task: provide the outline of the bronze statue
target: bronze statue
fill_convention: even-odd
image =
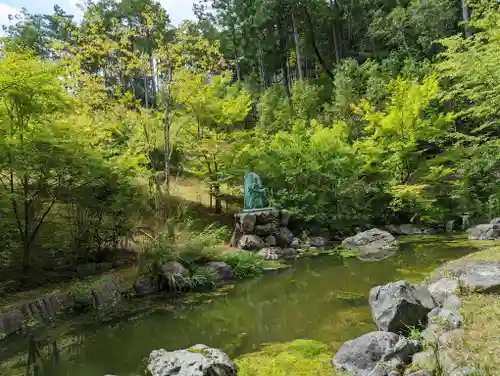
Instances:
[[[244,210],[246,211],[250,210],[263,209],[268,207],[269,203],[267,195],[267,188],[263,187],[260,177],[256,173],[252,172],[247,172],[244,177]]]

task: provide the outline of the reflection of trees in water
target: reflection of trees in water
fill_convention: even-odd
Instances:
[[[60,356],[56,341],[54,340],[49,344],[45,344],[41,341],[36,339],[32,334],[29,338],[27,362],[26,367],[26,376],[54,375],[57,365],[59,362]]]

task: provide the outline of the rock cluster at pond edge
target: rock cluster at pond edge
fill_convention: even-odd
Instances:
[[[398,248],[398,243],[394,236],[388,232],[375,228],[357,234],[354,236],[346,238],[342,242],[342,247],[356,252],[356,257],[361,260],[370,261],[380,260],[393,255]]]

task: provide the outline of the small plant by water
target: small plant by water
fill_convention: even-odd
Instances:
[[[228,264],[232,268],[233,272],[233,277],[236,279],[240,279],[252,277],[262,274],[264,267],[264,262],[262,258],[254,254],[254,253],[242,251],[243,252],[237,252],[227,253],[221,256],[221,260]]]

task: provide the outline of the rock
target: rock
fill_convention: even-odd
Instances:
[[[231,280],[233,277],[233,271],[231,267],[227,264],[225,262],[215,261],[211,261],[207,263],[205,267],[213,270],[217,273],[219,281],[220,280],[227,281],[227,280]]]
[[[133,289],[136,295],[139,296],[144,296],[153,294],[157,292],[156,282],[151,278],[145,278],[147,277],[138,276],[134,284]]]
[[[261,238],[256,235],[243,235],[240,239],[238,243],[238,247],[241,249],[246,250],[258,250],[263,249],[265,245]]]
[[[481,224],[468,229],[467,231],[469,235],[469,240],[500,240],[500,226],[497,224]]]
[[[490,224],[495,225],[500,225],[500,217],[499,217],[492,219],[490,222]]]
[[[264,240],[264,244],[265,242],[266,247],[275,247],[276,245],[276,239],[274,235],[268,235]]]
[[[284,257],[284,253],[283,249],[276,247],[272,247],[274,248],[264,248],[257,252],[257,255],[261,257],[266,260],[276,260],[280,259]]]
[[[420,369],[433,370],[436,368],[437,364],[437,360],[435,355],[433,351],[429,350],[423,352],[415,353],[412,358],[412,368],[415,369]]]
[[[408,376],[433,376],[433,372],[430,370],[421,370],[413,372],[404,375]]]
[[[456,311],[445,309],[439,309],[439,308],[435,311],[431,312],[432,316],[429,313],[429,322],[438,324],[443,326],[449,330],[458,329],[462,324],[462,319],[460,314]]]
[[[445,349],[440,349],[438,354],[439,358],[439,363],[441,366],[444,375],[449,375],[459,367],[455,358],[452,351]]]
[[[428,286],[428,290],[438,304],[443,304],[443,303],[447,297],[455,292],[459,291],[459,284],[457,280],[447,278],[443,278]]]
[[[238,247],[239,242],[243,234],[241,231],[241,227],[239,223],[238,222],[235,226],[235,227],[231,236],[230,242],[230,246],[235,248]]]
[[[291,214],[289,211],[285,210],[281,210],[280,213],[280,218],[279,222],[280,226],[284,226],[284,227],[288,226],[290,218],[291,218]]]
[[[443,308],[445,309],[457,311],[461,306],[461,302],[460,298],[456,295],[452,294],[453,295],[449,295],[444,301],[442,305]]]
[[[196,345],[188,349],[172,351],[170,352],[163,349],[151,351],[149,358],[147,369],[151,376],[237,376],[237,367],[229,358],[225,353],[220,350],[208,347],[204,345]]]
[[[386,258],[393,254],[397,249],[398,243],[394,237],[389,233],[376,228],[367,231],[361,232],[352,237],[347,238],[342,241],[342,246],[345,248],[358,251],[358,258],[368,260],[373,259],[373,260]]]
[[[301,243],[300,239],[295,237],[294,239],[293,237],[291,244],[290,242],[290,247],[295,249],[299,249],[301,247]]]
[[[405,338],[394,333],[384,332],[379,331],[366,334],[358,338],[345,342],[335,356],[332,362],[337,369],[361,376],[380,376],[385,375],[391,370],[398,369],[408,363],[412,354],[416,352],[417,348],[415,344]]]
[[[390,225],[384,226],[384,229],[392,234],[397,235],[418,235],[423,234],[427,235],[436,233],[435,229],[420,226],[412,224],[403,224],[401,225]]]
[[[0,323],[1,321],[0,327],[2,328],[2,332],[7,336],[17,332],[21,329],[23,325],[24,317],[19,309],[12,309],[6,312],[0,313]]]
[[[118,292],[117,287],[114,282],[110,277],[106,279],[102,280],[98,283],[98,286],[93,289],[92,294],[94,298],[96,308],[108,307],[112,305],[116,302],[118,296]]]
[[[475,368],[469,367],[464,367],[462,368],[458,368],[453,371],[449,376],[479,376],[484,374]]]
[[[438,343],[440,337],[445,331],[445,330],[442,326],[435,323],[432,323],[427,326],[427,328],[421,333],[421,337],[425,344],[434,345]]]
[[[445,332],[438,338],[438,343],[442,346],[449,347],[460,342],[462,339],[465,333],[463,329],[456,329],[451,331]]]
[[[328,242],[326,238],[322,237],[312,237],[308,239],[308,242],[310,246],[318,248],[322,248],[326,247]]]
[[[475,292],[492,293],[500,292],[500,263],[498,262],[474,260],[457,260],[449,263],[438,269],[435,273],[434,278],[439,279],[445,276],[449,278],[458,279],[459,283],[462,287]]]
[[[291,231],[286,227],[280,227],[278,231],[275,235],[277,244],[279,247],[284,248],[288,247],[292,242],[294,238],[294,237]]]
[[[252,213],[240,213],[236,215],[237,220],[239,223],[241,232],[244,234],[253,234],[257,219],[256,215]]]
[[[178,290],[189,286],[189,278],[190,274],[188,269],[181,264],[177,262],[172,261],[166,263],[161,267],[162,273],[162,280],[160,284],[160,290]]]
[[[397,332],[403,330],[409,326],[419,326],[425,323],[427,314],[436,307],[436,303],[425,286],[417,285],[413,285],[405,281],[398,281],[382,286],[377,286],[371,290],[369,300],[373,319],[379,330],[393,332]]]
[[[298,252],[296,249],[292,248],[285,248],[283,251],[283,258],[286,259],[293,259],[297,258]]]
[[[260,225],[256,225],[254,229],[254,233],[257,235],[261,236],[266,235],[271,235],[277,232],[278,228],[276,224],[271,223],[267,223],[269,224]]]
[[[256,214],[256,224],[260,224],[261,225],[265,224],[272,223],[278,224],[280,215],[279,211],[278,211],[274,209],[269,209],[265,210],[254,212],[255,216]]]

